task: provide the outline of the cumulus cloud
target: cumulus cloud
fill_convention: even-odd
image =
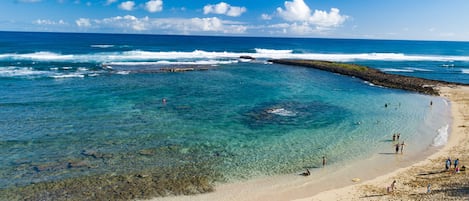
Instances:
[[[306,34],[314,32],[318,32],[330,30],[343,24],[348,18],[348,16],[340,14],[340,10],[337,8],[331,8],[329,12],[321,10],[316,10],[312,13],[310,7],[302,0],[295,0],[291,1],[285,1],[284,6],[286,8],[277,8],[277,12],[279,16],[283,19],[287,21],[292,22],[289,27],[291,31],[297,34]]]
[[[119,8],[123,10],[130,11],[132,11],[134,9],[135,3],[134,1],[124,1],[126,2],[121,2],[123,3],[119,4]]]
[[[84,18],[79,18],[79,19],[75,21],[76,25],[79,27],[89,27],[91,26],[91,22],[90,19]]]
[[[208,32],[213,33],[220,33],[237,34],[246,32],[247,27],[238,22],[222,20],[216,17],[208,18],[192,18],[188,19],[182,18],[152,18],[146,17],[140,18],[130,15],[119,16],[108,18],[92,20],[82,18],[76,21],[77,25],[81,27],[110,28],[117,28],[121,30],[133,32],[148,32],[155,31],[176,34],[206,33]]]
[[[221,2],[215,5],[211,5],[211,4],[204,6],[203,11],[204,9],[204,14],[209,14],[211,13],[216,14],[220,14],[229,16],[233,17],[237,17],[241,15],[248,10],[244,7],[240,7],[232,6],[231,5],[224,2]]]
[[[277,8],[277,11],[280,16],[285,20],[290,21],[307,21],[311,15],[311,11],[309,7],[304,1],[305,0],[293,0],[293,2],[286,1],[284,4],[285,8],[285,10],[281,8]]]
[[[162,11],[163,7],[163,1],[161,0],[151,0],[145,3],[145,9],[148,11],[152,13]]]

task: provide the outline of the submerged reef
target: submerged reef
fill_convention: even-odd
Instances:
[[[218,176],[209,168],[203,168],[204,164],[187,164],[176,169],[173,167],[164,167],[156,169],[144,170],[138,172],[126,174],[114,174],[94,175],[82,177],[65,179],[63,180],[37,183],[21,187],[11,188],[0,190],[0,200],[78,200],[82,201],[91,200],[121,200],[142,199],[162,196],[177,195],[185,195],[209,192],[214,191],[214,180]],[[200,167],[194,170],[193,165]]]

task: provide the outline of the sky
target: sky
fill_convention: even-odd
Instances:
[[[0,0],[0,31],[28,31],[106,33],[168,34],[183,35],[246,36],[285,37],[331,38],[386,39],[459,41],[469,41],[469,2],[465,0],[248,0],[244,1],[226,0]]]

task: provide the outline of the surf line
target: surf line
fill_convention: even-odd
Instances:
[[[447,86],[455,86],[460,85],[465,86],[469,86],[469,84],[465,84],[421,78],[386,73],[374,68],[354,64],[317,60],[277,59],[273,59],[268,62],[285,65],[306,67],[335,73],[343,75],[355,77],[373,84],[385,87],[406,90],[425,94],[438,96],[439,94],[438,87]]]

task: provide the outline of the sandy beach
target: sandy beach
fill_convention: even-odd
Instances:
[[[445,160],[450,156],[453,162],[458,157],[461,165],[469,166],[469,132],[467,123],[469,119],[469,87],[464,86],[439,87],[440,95],[450,101],[451,107],[452,122],[448,143],[427,155],[424,160],[416,160],[412,158],[400,159],[398,163],[390,163],[388,159],[373,158],[354,164],[349,167],[338,169],[332,165],[312,174],[311,177],[304,177],[288,175],[256,180],[233,184],[225,184],[216,188],[215,192],[198,195],[156,198],[152,200],[291,200],[305,201],[310,200],[445,200],[467,200],[469,196],[469,175],[466,170],[459,173],[452,171],[445,171]],[[375,168],[368,168],[371,163],[388,163],[387,167]],[[386,189],[396,179],[395,190],[389,194]],[[431,192],[427,193],[427,185],[431,185]],[[360,181],[351,181],[358,177]]]
[[[453,120],[451,128],[451,133],[447,144],[440,150],[423,161],[417,163],[365,182],[339,189],[332,190],[320,193],[314,196],[299,200],[400,200],[469,200],[469,175],[466,170],[459,173],[454,173],[454,171],[445,171],[445,161],[449,156],[453,160],[459,158],[460,162],[460,166],[469,164],[469,125],[467,124],[469,119],[469,87],[465,86],[460,86],[456,87],[443,87],[439,89],[442,96],[450,100]],[[387,193],[386,189],[395,179],[397,182],[396,189],[391,193]],[[430,185],[430,193],[427,192],[428,185]]]

